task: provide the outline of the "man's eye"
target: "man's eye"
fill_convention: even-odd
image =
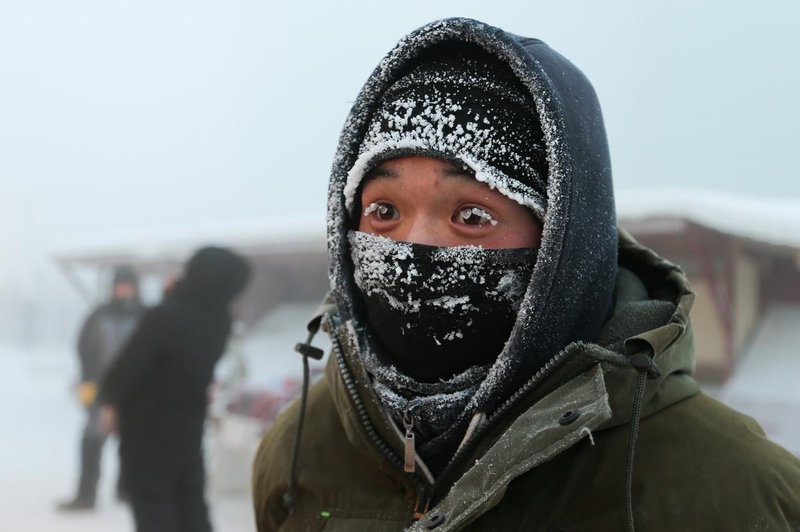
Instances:
[[[372,202],[364,211],[364,216],[368,216],[374,213],[377,218],[381,220],[391,220],[395,218],[397,213],[395,207],[388,203],[378,203]]]
[[[460,222],[469,225],[481,226],[486,223],[490,223],[492,225],[496,225],[497,221],[492,218],[491,214],[480,208],[476,207],[466,207],[461,209],[460,209],[457,216]]]

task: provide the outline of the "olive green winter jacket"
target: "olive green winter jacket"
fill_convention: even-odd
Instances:
[[[633,275],[619,276],[616,293],[616,310],[597,344],[577,343],[568,346],[501,409],[477,428],[442,474],[432,482],[420,472],[403,473],[403,439],[399,430],[382,412],[362,366],[348,322],[340,323],[333,310],[322,319],[334,342],[325,376],[311,388],[298,453],[298,487],[291,511],[284,505],[300,411],[298,402],[288,409],[265,436],[255,459],[253,487],[256,518],[259,531],[285,530],[368,531],[428,530],[621,531],[628,526],[626,514],[630,503],[637,531],[800,531],[800,459],[768,440],[757,423],[700,392],[691,375],[695,363],[688,315],[694,297],[681,270],[620,232],[619,265]],[[637,383],[645,383],[636,444],[628,445],[636,424]],[[659,316],[654,299],[675,303],[659,324],[641,327]]]

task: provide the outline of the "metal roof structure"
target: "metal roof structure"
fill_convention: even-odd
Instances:
[[[647,188],[649,189],[621,191],[616,196],[618,217],[622,225],[633,227],[664,229],[666,225],[672,224],[676,233],[680,231],[680,224],[675,220],[684,220],[731,235],[777,246],[800,248],[800,200],[770,199],[736,195],[703,189],[681,188]]]

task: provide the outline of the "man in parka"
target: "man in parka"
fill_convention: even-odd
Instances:
[[[162,302],[146,312],[101,384],[98,399],[102,406],[107,429],[117,428],[120,439],[120,458],[137,532],[210,532],[212,528],[205,499],[205,475],[202,440],[208,402],[208,391],[216,364],[223,354],[232,328],[231,303],[244,288],[250,275],[250,264],[241,256],[226,248],[209,246],[199,250],[187,261],[183,274]]]
[[[81,372],[81,381],[78,388],[79,400],[88,413],[81,440],[80,473],[76,497],[59,505],[61,511],[89,510],[95,507],[97,486],[99,480],[102,449],[107,436],[101,425],[100,406],[96,400],[99,383],[117,356],[121,347],[134,329],[144,310],[139,296],[138,277],[132,268],[120,265],[114,272],[110,300],[96,308],[85,321],[80,330],[77,348]],[[117,493],[120,498],[126,497],[121,475],[117,481]]]
[[[328,217],[331,295],[309,326],[312,335],[320,325],[332,338],[333,348],[324,378],[280,417],[264,438],[254,464],[254,501],[258,530],[565,530],[615,531],[624,530],[800,530],[800,460],[767,439],[756,422],[705,396],[691,377],[694,361],[689,311],[694,297],[681,270],[617,229],[608,151],[600,108],[589,81],[573,65],[541,41],[512,35],[474,20],[448,19],[427,25],[402,39],[369,77],[346,122],[332,171]],[[297,346],[303,356],[317,355],[308,343]]]

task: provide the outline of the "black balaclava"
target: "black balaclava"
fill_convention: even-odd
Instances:
[[[601,110],[592,86],[580,70],[541,40],[517,36],[479,21],[455,18],[435,21],[402,38],[373,71],[357,98],[343,128],[332,169],[328,208],[328,244],[331,287],[342,326],[337,332],[348,335],[358,349],[344,350],[342,372],[368,373],[372,387],[363,393],[371,395],[396,422],[406,412],[412,415],[419,453],[434,470],[445,464],[463,437],[467,426],[481,414],[491,415],[523,386],[536,386],[553,361],[571,356],[581,342],[594,342],[610,312],[617,265],[617,237],[610,161]],[[528,207],[543,220],[543,235],[530,279],[506,343],[489,367],[475,366],[446,380],[423,382],[399,370],[376,350],[360,289],[356,284],[352,242],[353,218],[362,215],[363,207],[358,205],[360,180],[381,160],[406,155],[434,156],[468,167],[480,181]],[[406,115],[392,125],[381,117],[392,104],[415,84],[414,73],[437,61],[445,63],[462,53],[484,64],[472,73],[493,79],[496,71],[513,89],[491,90],[492,83],[463,89],[498,95],[496,100],[517,110],[510,119],[532,120],[535,126],[523,129],[531,134],[532,142],[501,141],[494,133],[506,133],[514,129],[505,120],[476,124],[475,113],[466,113],[465,121],[481,127],[478,135],[466,127],[451,129],[444,119],[462,120],[463,102],[454,102],[433,128],[421,128],[425,135],[401,134]],[[428,116],[414,108],[407,117],[422,124]],[[490,144],[475,143],[459,144],[459,140],[478,139],[491,136]],[[511,147],[518,153],[513,159],[499,153]],[[539,163],[525,162],[532,153],[540,154]],[[434,83],[428,94],[444,89]],[[484,127],[500,130],[489,134]]]
[[[476,246],[442,247],[402,242],[361,232],[352,232],[350,238],[356,283],[362,295],[371,332],[375,339],[372,346],[391,364],[410,377],[427,383],[451,378],[473,367],[490,365],[501,351],[509,335],[535,263],[536,249],[486,249]]]

